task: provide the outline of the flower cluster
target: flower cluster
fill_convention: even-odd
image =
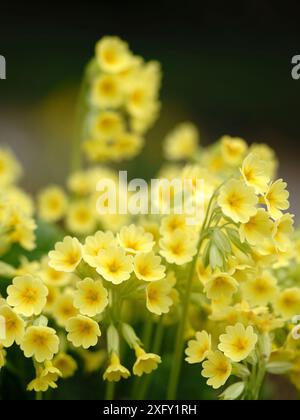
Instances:
[[[137,216],[126,214],[98,214],[96,206],[98,181],[106,177],[117,183],[117,173],[108,166],[95,166],[76,170],[67,178],[66,189],[52,184],[38,194],[35,207],[33,200],[16,186],[21,170],[14,156],[6,149],[0,149],[0,273],[1,277],[0,320],[4,319],[5,335],[0,337],[0,368],[10,367],[10,347],[17,345],[25,358],[31,358],[36,374],[27,385],[28,391],[45,392],[50,388],[57,388],[59,379],[72,377],[82,362],[87,372],[102,371],[103,380],[111,382],[151,373],[162,364],[167,353],[174,349],[167,398],[175,398],[184,351],[189,364],[202,364],[202,370],[195,370],[195,375],[202,374],[212,388],[217,389],[230,382],[220,397],[226,399],[258,399],[266,374],[284,374],[300,390],[300,346],[293,332],[293,318],[300,314],[300,236],[293,228],[293,216],[288,211],[289,206],[287,184],[276,176],[277,162],[274,152],[265,144],[248,144],[241,138],[224,136],[208,147],[201,147],[199,131],[191,122],[178,125],[165,139],[163,149],[166,160],[157,178],[192,180],[192,196],[197,197],[197,179],[204,180],[203,202],[204,216],[192,227],[188,222],[189,214],[178,214],[174,208],[167,214]],[[88,66],[83,92],[83,113],[80,118],[84,135],[83,148],[90,160],[108,162],[132,157],[140,151],[143,142],[141,136],[157,118],[160,71],[157,62],[146,63],[131,53],[126,43],[115,37],[105,37],[97,43],[95,57]],[[46,250],[35,246],[35,229],[47,238],[44,226],[55,229],[59,237],[54,244],[50,241]],[[139,397],[145,397],[149,384],[146,380],[139,389]],[[165,330],[175,343],[164,348]],[[135,360],[131,367],[124,354],[124,347]],[[11,264],[11,253],[19,257],[19,263]],[[22,248],[30,252],[24,257]],[[160,204],[164,208],[164,195]]]

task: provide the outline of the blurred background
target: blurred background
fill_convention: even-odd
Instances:
[[[161,118],[147,136],[147,146],[138,160],[139,176],[153,176],[161,163],[161,143],[166,134],[176,123],[186,120],[195,122],[199,126],[202,144],[208,144],[224,134],[243,137],[249,142],[265,142],[275,149],[280,159],[280,175],[288,182],[291,195],[292,211],[300,218],[300,198],[298,181],[300,174],[300,131],[299,114],[300,82],[291,78],[291,58],[300,52],[299,1],[280,2],[255,0],[229,2],[219,5],[215,2],[186,0],[178,5],[170,0],[132,2],[86,1],[79,3],[43,2],[35,3],[29,0],[25,2],[1,2],[0,27],[0,52],[7,60],[7,80],[0,80],[0,145],[7,144],[15,151],[25,169],[23,184],[28,191],[34,192],[49,183],[63,183],[69,171],[69,157],[73,134],[74,112],[78,87],[85,64],[93,54],[94,44],[104,35],[117,35],[127,40],[135,54],[160,61],[163,69],[162,109]],[[92,398],[91,389],[96,389],[100,378],[94,377],[94,385],[88,377],[86,388],[72,380],[64,390],[64,397],[74,398],[79,388],[81,398]],[[184,367],[191,381],[181,384],[181,394],[196,399],[201,381],[188,366]],[[284,383],[272,382],[268,389],[277,399],[294,398],[294,391]],[[157,376],[152,397],[160,395],[165,383]],[[7,398],[13,398],[8,381]],[[132,164],[123,165],[130,168]]]
[[[280,2],[252,0],[226,3],[186,1],[177,5],[175,1],[111,2],[105,1],[73,3],[29,2],[5,2],[1,4],[0,27],[0,53],[7,59],[7,80],[0,82],[0,143],[10,144],[26,168],[25,185],[29,190],[35,191],[49,181],[62,183],[69,169],[68,162],[76,95],[84,65],[92,55],[95,42],[105,34],[119,35],[128,41],[133,51],[149,59],[158,59],[163,66],[162,114],[160,120],[148,135],[148,144],[140,160],[140,167],[146,168],[148,175],[152,175],[160,164],[158,157],[163,137],[176,123],[186,119],[194,121],[200,127],[202,144],[208,144],[223,134],[242,136],[249,142],[265,141],[275,148],[280,158],[280,173],[288,182],[292,197],[292,210],[300,215],[300,197],[298,193],[300,127],[299,115],[300,82],[291,78],[291,57],[300,53],[299,1]]]

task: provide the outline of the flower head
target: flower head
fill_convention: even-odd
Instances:
[[[154,245],[153,237],[151,233],[145,232],[144,228],[131,224],[133,225],[123,227],[118,235],[118,239],[119,243],[125,250],[127,252],[135,254],[142,253],[146,253],[151,251]]]
[[[258,156],[251,152],[244,160],[242,165],[241,172],[244,180],[247,185],[254,188],[257,194],[261,194],[265,193],[268,188],[268,184],[271,178],[266,174],[265,169],[265,162],[259,159]]]
[[[7,288],[8,297],[7,298],[7,302],[10,306],[14,307],[15,312],[23,315],[28,317],[33,315],[39,315],[43,309],[46,304],[48,292],[47,288],[39,278],[34,277],[30,275],[26,275],[21,277],[16,277],[13,281],[12,285]]]
[[[273,302],[276,297],[278,292],[277,281],[275,277],[269,272],[265,270],[260,274],[247,280],[246,282],[242,284],[243,297],[252,305],[266,305],[269,303]]]
[[[285,318],[291,318],[296,315],[300,315],[300,288],[296,287],[292,287],[286,289],[281,292],[274,303],[274,308],[276,313],[277,313]]]
[[[232,370],[232,366],[230,360],[226,357],[219,351],[211,352],[207,354],[207,360],[203,364],[203,369],[201,373],[203,377],[208,378],[207,384],[211,386],[215,389],[217,389],[224,385],[231,374]]]
[[[239,362],[247,358],[254,349],[258,339],[257,335],[255,334],[252,325],[245,328],[243,324],[238,323],[234,326],[228,326],[226,329],[226,334],[220,335],[220,343],[218,347],[226,356],[234,362]]]
[[[141,347],[137,345],[135,349],[135,351],[137,359],[133,367],[133,373],[138,376],[142,376],[144,373],[148,374],[157,369],[159,363],[161,363],[161,357],[153,353],[146,353]]]
[[[69,355],[65,353],[61,352],[55,356],[52,362],[54,367],[56,367],[61,373],[63,378],[68,378],[73,376],[78,367],[76,361]]]
[[[25,357],[29,358],[34,356],[37,362],[41,363],[47,360],[51,360],[58,351],[59,347],[59,340],[55,330],[51,328],[43,326],[29,326],[26,331],[20,346],[24,353]]]
[[[240,163],[244,156],[247,150],[247,143],[243,139],[236,137],[231,137],[227,135],[221,138],[221,147],[222,155],[226,163],[230,165],[237,165]]]
[[[204,285],[204,289],[209,299],[218,300],[230,300],[233,294],[237,292],[238,288],[238,284],[236,280],[231,276],[226,273],[215,273]]]
[[[127,379],[130,375],[130,372],[125,367],[121,365],[120,360],[117,354],[113,352],[110,359],[110,363],[105,372],[103,376],[103,380],[107,380],[110,382],[117,382],[121,380],[121,378]]]
[[[123,71],[130,67],[132,60],[132,55],[130,51],[127,43],[123,41],[119,38],[114,36],[105,36],[97,43],[96,48],[96,57],[101,69],[109,73],[118,73]]]
[[[186,237],[186,233],[176,230],[172,235],[166,235],[160,240],[159,244],[161,248],[160,254],[166,259],[168,263],[173,263],[177,265],[182,265],[192,261],[193,257],[197,253],[196,242],[195,237]]]
[[[92,267],[95,268],[97,267],[97,257],[101,250],[105,250],[110,247],[117,245],[117,242],[112,232],[110,231],[103,232],[99,230],[94,236],[90,236],[86,238],[85,243],[83,246],[83,257],[84,261]]]
[[[38,197],[38,207],[39,215],[44,221],[49,222],[56,222],[64,217],[67,209],[67,199],[65,194],[63,190],[59,187],[55,186],[51,186],[41,192]]]
[[[5,327],[5,338],[0,338],[0,346],[8,347],[12,346],[15,341],[18,344],[20,344],[23,338],[25,331],[25,323],[23,319],[14,312],[15,311],[8,306],[4,305],[0,307],[0,316],[4,317]]]
[[[267,206],[268,211],[273,219],[276,220],[282,216],[282,210],[287,210],[289,207],[289,203],[288,199],[289,197],[289,193],[286,189],[287,185],[282,179],[279,179],[272,183],[271,183],[264,197],[265,202]]]
[[[77,238],[73,238],[67,235],[62,242],[58,242],[55,246],[55,250],[49,253],[49,266],[55,270],[59,271],[68,272],[73,272],[77,267],[80,263],[82,258],[82,246]]]
[[[261,243],[267,238],[269,238],[272,232],[273,227],[273,223],[269,217],[268,213],[263,209],[258,209],[256,214],[251,217],[246,223],[241,224],[239,231],[242,242],[246,239],[249,244],[254,245]]]
[[[166,270],[165,266],[161,265],[161,257],[157,256],[151,251],[151,252],[144,254],[137,254],[134,259],[134,271],[138,279],[146,281],[155,281],[160,280],[165,277],[165,270]]]
[[[160,315],[164,313],[168,313],[170,308],[173,304],[172,293],[172,285],[166,278],[161,280],[149,283],[146,289],[146,305],[148,310],[156,315]]]
[[[114,246],[100,252],[97,258],[97,267],[96,269],[99,274],[103,276],[104,279],[113,283],[114,284],[119,284],[129,279],[131,274],[133,270],[133,261],[132,256],[126,255],[124,250],[120,247]]]
[[[187,159],[191,157],[196,153],[198,145],[199,138],[199,134],[197,128],[194,124],[187,122],[178,125],[166,138],[164,144],[164,149],[167,159],[172,160],[180,160]]]
[[[197,363],[201,363],[206,357],[211,350],[211,335],[206,332],[207,331],[203,331],[201,332],[197,332],[196,334],[196,338],[195,340],[191,340],[188,342],[188,346],[185,351],[185,353],[187,356],[185,360],[189,363],[192,364]]]
[[[256,206],[258,202],[258,199],[253,188],[248,186],[243,182],[238,180],[232,179],[225,184],[221,189],[218,199],[218,203],[222,210],[224,214],[230,218],[235,222],[247,223],[251,217],[255,215],[257,211]]]
[[[79,315],[72,318],[67,322],[66,329],[68,333],[67,337],[70,342],[76,347],[80,347],[81,346],[85,349],[96,345],[98,341],[98,337],[102,335],[99,326],[97,322],[85,316]]]
[[[80,313],[88,316],[92,317],[103,312],[108,304],[108,292],[103,286],[101,281],[95,281],[91,278],[87,278],[77,284],[77,290],[74,296],[74,306],[79,309]]]

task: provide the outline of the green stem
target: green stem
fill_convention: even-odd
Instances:
[[[35,400],[43,400],[43,396],[42,392],[36,392],[35,396]]]
[[[114,400],[115,388],[115,382],[107,382],[106,389],[105,399],[106,401],[110,401]]]
[[[203,240],[205,236],[205,232],[209,226],[214,214],[212,208],[214,200],[219,190],[223,184],[221,184],[215,191],[209,202],[204,221],[201,230],[196,253],[191,264],[185,292],[183,299],[183,304],[182,313],[177,332],[176,340],[174,357],[171,370],[167,394],[167,400],[175,400],[177,391],[180,374],[182,363],[182,358],[184,347],[184,334],[186,326],[191,293],[192,291],[192,285],[197,262]]]

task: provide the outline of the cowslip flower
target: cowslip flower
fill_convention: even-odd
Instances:
[[[97,258],[97,266],[96,270],[104,279],[113,283],[114,284],[119,284],[129,279],[133,270],[133,260],[132,256],[126,254],[124,250],[120,247],[111,247],[107,249],[100,252]]]
[[[72,273],[80,263],[82,258],[82,246],[77,238],[73,238],[67,235],[62,242],[58,242],[55,246],[55,250],[49,252],[49,266],[55,270],[60,271]]]
[[[258,244],[262,242],[267,238],[269,238],[272,232],[273,227],[273,223],[270,218],[268,213],[263,209],[258,209],[256,214],[249,219],[248,222],[241,224],[239,231],[240,237],[243,243],[246,239],[249,244],[254,245]]]
[[[172,284],[166,278],[161,280],[155,281],[148,284],[146,290],[146,306],[149,311],[157,315],[161,315],[161,314],[169,312],[170,308],[173,304],[172,293]]]
[[[220,139],[222,156],[227,164],[232,165],[236,165],[240,163],[244,156],[247,150],[247,143],[242,139],[238,137],[233,137],[226,135]]]
[[[153,237],[151,233],[145,231],[141,226],[137,226],[133,224],[132,225],[123,227],[118,235],[118,240],[121,247],[127,252],[135,254],[142,253],[146,253],[151,251],[154,245]]]
[[[188,347],[186,348],[185,353],[188,356],[184,359],[189,363],[192,364],[197,363],[201,363],[206,357],[211,350],[211,335],[209,334],[205,331],[200,331],[202,332],[196,332],[195,339],[188,341]]]
[[[103,111],[96,116],[93,121],[91,128],[91,133],[96,140],[100,140],[104,140],[113,138],[124,131],[124,122],[122,118],[121,114],[115,111]],[[102,144],[99,141],[98,144]]]
[[[112,352],[111,356],[110,357],[110,363],[106,370],[105,371],[103,377],[104,380],[108,380],[110,382],[119,382],[122,378],[127,379],[130,375],[130,371],[129,373],[128,369],[121,365],[119,357],[115,352]]]
[[[215,389],[217,389],[224,385],[231,374],[232,370],[232,366],[230,360],[219,351],[211,352],[207,354],[207,360],[203,362],[203,369],[201,373],[203,377],[208,378],[207,384],[211,386]]]
[[[134,375],[141,377],[144,373],[148,374],[157,369],[159,363],[160,365],[161,361],[161,357],[156,354],[152,353],[146,353],[145,350],[138,345],[137,344],[135,348],[136,358],[137,358],[135,364],[134,362],[133,371]]]
[[[56,380],[57,382],[58,376],[54,374],[49,374],[45,376],[38,376],[30,382],[27,386],[27,390],[29,391],[42,392],[46,392],[49,388],[56,389],[57,387]]]
[[[172,160],[182,160],[187,159],[193,156],[197,151],[198,144],[199,138],[199,134],[196,126],[190,122],[186,122],[178,125],[166,138],[164,142],[164,152],[167,159]]]
[[[7,347],[11,347],[15,341],[19,345],[25,333],[25,323],[23,319],[14,312],[15,311],[8,306],[4,305],[0,307],[0,316],[4,317],[5,323],[5,338],[0,338],[0,345]]]
[[[68,333],[67,337],[70,342],[76,347],[82,347],[86,349],[97,344],[98,339],[101,335],[101,331],[97,322],[85,316],[79,315],[72,318],[67,322],[66,329]]]
[[[101,251],[113,246],[117,246],[117,242],[114,235],[111,231],[101,232],[103,231],[98,231],[95,235],[87,237],[83,246],[83,257],[84,261],[92,267],[97,269],[97,257],[100,252]]]
[[[115,108],[119,107],[122,103],[124,98],[124,93],[121,82],[120,78],[114,75],[102,74],[93,81],[91,92],[91,102],[96,106],[102,108]]]
[[[230,300],[233,294],[237,292],[239,286],[237,281],[231,276],[226,273],[217,273],[212,276],[204,285],[204,290],[206,294],[209,299],[225,301],[223,300]]]
[[[79,200],[70,204],[68,210],[65,222],[68,230],[74,234],[82,235],[86,235],[92,233],[96,228],[97,224],[96,213],[90,202],[86,200]]]
[[[38,199],[38,211],[39,215],[44,221],[49,222],[56,222],[60,220],[65,216],[67,209],[68,201],[65,192],[59,187],[55,186],[51,186],[40,192]]]
[[[47,360],[51,360],[58,351],[59,347],[59,339],[57,335],[55,330],[51,328],[43,326],[31,326],[26,329],[25,334],[21,343],[21,349],[24,353],[25,357],[29,358],[34,356],[37,362],[41,363]]]
[[[266,305],[273,302],[276,297],[278,293],[277,280],[271,273],[265,270],[257,276],[250,278],[245,282],[241,286],[244,298],[252,305]]]
[[[276,313],[287,319],[299,314],[300,314],[300,288],[296,287],[292,287],[286,289],[281,292],[274,303],[274,308]]]
[[[41,264],[41,268],[39,271],[39,275],[43,281],[47,286],[52,286],[59,287],[66,286],[71,280],[71,276],[69,273],[61,272],[63,271],[58,271],[49,266],[49,258],[46,256],[42,259]]]
[[[77,289],[74,295],[74,306],[79,309],[80,313],[87,316],[92,317],[103,312],[108,304],[108,294],[107,290],[103,286],[101,281],[95,281],[91,278],[87,278],[77,283]]]
[[[245,328],[243,324],[238,323],[234,326],[228,326],[226,329],[226,333],[220,336],[220,343],[218,347],[225,355],[227,357],[234,362],[239,362],[247,358],[254,349],[258,340],[258,336],[255,334],[252,325]]]
[[[5,187],[16,182],[19,178],[22,172],[21,167],[14,154],[7,148],[0,148],[0,183],[1,187]]]
[[[242,176],[244,180],[247,185],[254,188],[257,194],[263,194],[267,191],[270,178],[265,171],[265,162],[259,159],[258,156],[251,152],[244,160],[242,165],[241,172]]]
[[[16,313],[21,314],[28,317],[33,315],[39,315],[43,309],[46,304],[48,292],[47,288],[39,278],[34,277],[30,275],[26,275],[21,277],[16,277],[13,281],[12,285],[7,288],[7,295],[8,293],[7,302],[8,304],[13,307]]]
[[[161,264],[161,257],[157,256],[152,251],[145,254],[137,254],[134,259],[134,271],[138,279],[146,281],[155,281],[160,280],[165,277],[165,273],[166,267]]]
[[[160,254],[165,258],[168,263],[173,263],[177,265],[182,265],[192,261],[193,258],[197,251],[196,241],[194,237],[186,237],[185,233],[178,230],[176,230],[173,234],[164,236],[159,243],[161,249]]]
[[[282,216],[282,210],[287,210],[289,207],[289,203],[288,199],[289,197],[289,193],[286,189],[287,185],[282,179],[279,179],[274,182],[270,184],[264,198],[268,211],[273,219],[276,220]]]
[[[53,302],[52,312],[53,316],[58,324],[59,325],[63,327],[65,327],[69,319],[76,316],[79,312],[77,308],[74,305],[74,297],[72,292],[64,291],[63,293],[56,297],[54,304]]]
[[[232,220],[237,223],[239,222],[244,223],[248,222],[250,218],[256,214],[257,210],[256,206],[258,203],[258,199],[253,188],[248,186],[243,182],[239,180],[232,179],[225,184],[221,189],[218,199],[218,205],[221,207],[223,214],[232,219]]]
[[[56,367],[61,373],[63,378],[68,378],[73,376],[76,371],[78,367],[76,362],[73,357],[65,353],[61,352],[54,357],[54,358],[52,362],[54,367]]]
[[[272,236],[276,246],[280,251],[284,252],[289,248],[291,241],[291,235],[293,232],[294,216],[288,213],[286,214],[285,214],[280,218],[275,221]]]
[[[105,71],[109,73],[119,73],[127,69],[131,65],[132,59],[132,55],[129,49],[128,44],[119,38],[114,36],[104,36],[96,45],[96,56],[99,66]]]

